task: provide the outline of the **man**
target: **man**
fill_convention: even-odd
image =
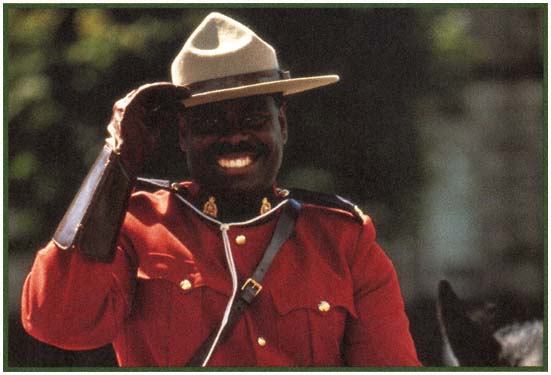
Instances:
[[[275,182],[288,134],[283,97],[338,81],[338,75],[292,79],[280,70],[274,49],[241,23],[218,13],[211,13],[194,32],[172,64],[172,83],[158,83],[142,86],[115,104],[107,142],[50,242],[38,255],[23,290],[22,321],[27,331],[40,340],[66,349],[81,350],[113,343],[119,366],[419,366],[409,330],[395,269],[375,240],[374,224],[357,207],[337,197],[279,188]],[[179,118],[180,146],[186,155],[192,181],[171,184],[160,180],[136,180],[136,176],[147,156],[151,154],[168,120]]]

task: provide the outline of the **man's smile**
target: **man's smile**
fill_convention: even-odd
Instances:
[[[248,142],[242,141],[237,144],[223,143],[212,145],[208,153],[212,156],[219,169],[223,174],[242,174],[251,169],[256,163],[261,156],[267,154],[267,146],[258,141],[252,141]]]
[[[247,167],[253,163],[253,157],[249,155],[225,155],[217,157],[217,162],[219,166],[225,169],[241,169]]]

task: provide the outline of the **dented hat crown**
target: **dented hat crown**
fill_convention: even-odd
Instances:
[[[280,92],[284,95],[289,95],[337,82],[340,78],[336,75],[331,75],[297,78],[291,78],[288,72],[281,72],[275,49],[260,38],[246,26],[222,14],[215,12],[208,15],[187,40],[171,66],[172,80],[174,84],[188,86],[191,91],[191,96],[183,101],[186,107],[248,96]]]

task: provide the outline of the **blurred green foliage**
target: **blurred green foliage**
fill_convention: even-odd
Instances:
[[[8,59],[7,69],[9,161],[8,168],[9,190],[9,233],[10,249],[29,250],[47,240],[53,228],[75,191],[88,166],[93,162],[105,136],[103,124],[107,122],[112,101],[146,76],[132,79],[131,61],[138,63],[141,55],[181,33],[176,30],[187,23],[172,15],[157,18],[144,14],[128,20],[128,11],[113,12],[108,9],[76,9],[54,8],[26,9],[9,8],[7,17]],[[151,79],[162,76],[164,69],[158,69],[152,74]],[[114,65],[123,70],[122,74],[111,69]]]
[[[478,56],[482,51],[478,40],[469,34],[468,26],[469,20],[467,14],[463,14],[457,12],[445,12],[440,17],[436,17],[432,27],[431,33],[433,37],[433,44],[435,57],[442,61],[455,66],[468,65],[479,59]]]

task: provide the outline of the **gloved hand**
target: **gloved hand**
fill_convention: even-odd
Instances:
[[[125,97],[119,100],[114,104],[112,117],[107,127],[110,137],[105,140],[108,146],[118,154],[125,169],[130,175],[135,176],[140,170],[148,156],[150,156],[157,146],[161,130],[167,127],[172,121],[176,121],[179,110],[184,109],[181,101],[189,96],[189,90],[183,86],[178,86],[168,82],[158,82],[144,85],[132,91]]]

